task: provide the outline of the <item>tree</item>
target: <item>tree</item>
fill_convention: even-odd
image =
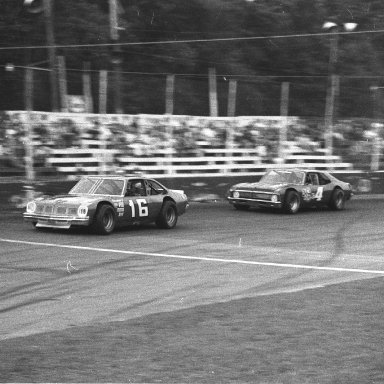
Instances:
[[[128,113],[163,113],[166,74],[176,74],[176,97],[175,114],[208,114],[207,75],[209,67],[216,67],[221,114],[225,114],[229,78],[238,80],[238,114],[276,114],[279,110],[280,95],[279,88],[282,81],[291,82],[290,113],[297,115],[323,116],[325,92],[328,73],[329,37],[319,35],[323,22],[331,18],[339,23],[356,21],[360,29],[374,32],[384,29],[384,3],[379,0],[321,0],[317,1],[297,0],[260,0],[252,2],[241,0],[120,0],[123,10],[119,22],[122,47],[122,86],[124,93],[124,111]],[[55,0],[54,25],[56,42],[59,46],[77,44],[76,48],[58,48],[57,53],[66,57],[70,91],[76,93],[80,92],[83,61],[89,61],[93,70],[111,69],[112,48],[88,45],[110,43],[108,4],[107,0]],[[370,85],[381,85],[384,56],[382,49],[382,32],[341,36],[338,49],[339,57],[337,70],[341,77],[341,88],[339,114],[345,116],[365,116],[370,109],[366,91]],[[40,46],[45,44],[44,17],[40,14],[29,14],[22,6],[23,0],[1,0],[0,5],[0,47]],[[22,108],[23,73],[18,67],[33,62],[46,67],[46,48],[36,49],[19,48],[0,52],[0,66],[12,61],[17,67],[13,73],[0,72],[0,84],[8,89],[0,97],[0,108]],[[35,87],[38,108],[48,108],[44,101],[48,99],[47,90],[43,85],[47,77],[47,72],[36,73],[35,80],[40,86]],[[211,41],[217,38],[229,40],[223,41]],[[238,37],[253,38],[239,41]]]

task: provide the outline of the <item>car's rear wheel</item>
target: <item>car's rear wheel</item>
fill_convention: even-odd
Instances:
[[[344,209],[345,201],[345,196],[344,191],[339,188],[336,188],[333,192],[329,203],[329,207],[334,210],[340,210]]]
[[[156,221],[156,224],[159,228],[168,229],[174,228],[176,224],[178,219],[178,215],[176,206],[174,202],[170,201],[165,201],[162,207],[158,217]]]
[[[110,206],[105,204],[98,208],[96,215],[95,220],[93,225],[94,229],[98,234],[107,235],[113,232],[116,224],[116,217],[114,209]]]
[[[286,213],[293,214],[297,213],[299,211],[301,204],[301,200],[299,194],[295,191],[288,191],[285,197],[284,203],[283,205],[283,209]]]
[[[234,204],[234,207],[235,209],[245,211],[243,210],[247,210],[251,207],[249,205],[241,204]]]

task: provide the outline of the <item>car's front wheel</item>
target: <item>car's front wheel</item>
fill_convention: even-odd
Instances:
[[[244,211],[249,209],[250,207],[249,205],[241,204],[234,204],[234,208],[237,210],[241,210]]]
[[[32,222],[32,224],[35,229],[36,230],[41,232],[42,231],[46,230],[48,228],[40,227],[37,226],[38,222],[34,222],[36,221]]]
[[[176,206],[174,202],[170,201],[165,201],[162,207],[158,217],[156,221],[156,224],[159,228],[168,229],[174,228],[176,224],[178,219],[178,215]]]
[[[296,191],[292,191],[292,190],[287,192],[284,202],[283,209],[286,213],[293,214],[297,213],[299,211],[301,204],[301,200],[299,195]]]
[[[93,227],[98,234],[107,235],[113,232],[116,224],[116,217],[114,209],[110,206],[105,204],[98,208],[96,215]]]

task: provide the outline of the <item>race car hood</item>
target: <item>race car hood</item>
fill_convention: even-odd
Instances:
[[[290,184],[286,184],[288,183],[270,184],[257,182],[255,183],[242,183],[234,185],[231,189],[239,189],[249,191],[250,191],[273,192],[281,188],[286,187]]]
[[[102,196],[98,195],[99,196],[85,195],[73,195],[65,194],[67,195],[44,196],[41,197],[35,200],[37,202],[42,202],[50,204],[74,205],[80,205],[84,204],[85,205],[89,205],[95,202],[99,201]]]
[[[185,196],[185,194],[184,190],[169,189],[168,191],[174,193],[176,193],[178,195]]]

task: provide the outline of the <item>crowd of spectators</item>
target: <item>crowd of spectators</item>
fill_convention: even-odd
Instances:
[[[0,114],[0,168],[8,167],[23,168],[25,163],[25,155],[29,137],[32,138],[35,167],[44,167],[51,153],[57,149],[76,148],[93,148],[114,149],[120,156],[149,157],[161,154],[177,157],[200,156],[206,149],[251,148],[256,149],[258,156],[272,162],[279,155],[279,143],[282,120],[278,118],[268,119],[254,117],[240,118],[219,118],[215,119],[202,117],[137,115],[133,116],[64,115],[60,114],[15,112]],[[374,124],[369,120],[351,120],[337,121],[334,127],[334,153],[345,161],[353,163],[361,162],[355,166],[359,169],[368,166],[373,144],[382,143],[383,131],[380,125]],[[324,146],[324,127],[321,120],[290,119],[287,128],[287,139],[308,152],[315,152]],[[27,134],[31,127],[31,137]]]

